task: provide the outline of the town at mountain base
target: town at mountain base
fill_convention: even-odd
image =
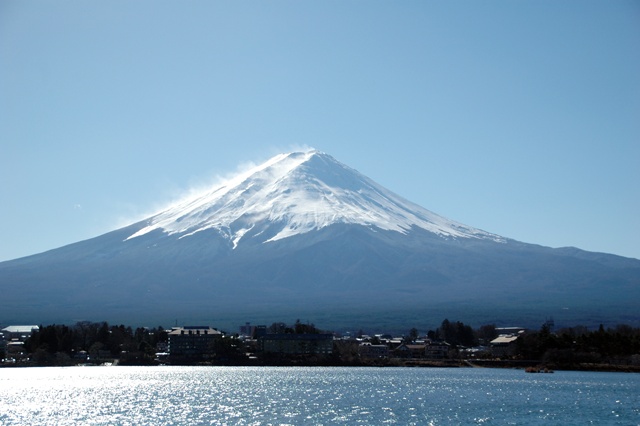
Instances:
[[[519,242],[449,220],[405,200],[322,152],[312,151],[279,156],[200,195],[183,200],[149,218],[113,232],[36,255],[0,263],[0,288],[3,302],[0,323],[46,322],[67,324],[82,320],[101,320],[138,325],[169,323],[210,323],[229,328],[245,321],[261,322],[275,316],[297,318],[324,324],[331,329],[372,328],[398,329],[405,324],[428,325],[444,317],[462,317],[469,322],[536,326],[541,318],[554,317],[559,324],[610,325],[621,323],[640,326],[640,260],[567,248],[556,249]]]
[[[204,325],[195,326],[136,328],[122,325],[112,326],[105,322],[96,323],[80,322],[73,325],[10,326],[0,330],[0,367],[95,365],[107,366],[118,365],[285,366],[358,366],[519,368],[531,373],[551,373],[554,369],[604,371],[640,372],[640,329],[622,325],[607,329],[600,325],[595,331],[579,326],[554,330],[554,322],[548,319],[537,331],[518,327],[500,327],[490,324],[475,329],[461,322],[446,319],[423,335],[414,327],[400,335],[378,332],[335,333],[321,330],[311,324],[298,321],[291,325],[279,322],[267,326],[246,324],[239,327],[239,332],[229,333]]]

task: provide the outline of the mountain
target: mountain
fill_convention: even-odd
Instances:
[[[352,169],[338,162],[328,155],[317,151],[311,151],[279,155],[203,195],[183,201],[151,218],[144,227],[127,239],[139,237],[159,229],[171,235],[186,237],[212,228],[230,241],[234,250],[241,240],[253,239],[261,243],[271,242],[317,230],[336,224],[359,225],[386,231],[394,231],[405,234],[415,226],[443,237],[478,238],[503,242],[503,238],[446,219],[407,201],[389,191]]]
[[[570,248],[553,249],[512,240],[449,220],[406,200],[326,154],[316,151],[282,154],[200,195],[185,199],[147,219],[97,237],[32,256],[0,263],[1,323],[68,323],[80,320],[119,322],[143,325],[202,323],[235,330],[243,322],[266,323],[299,319],[334,328],[370,328],[403,330],[412,327],[433,327],[446,317],[475,324],[538,326],[551,316],[559,323],[594,325],[618,323],[640,324],[640,260]]]

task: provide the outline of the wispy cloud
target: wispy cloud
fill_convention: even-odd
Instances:
[[[114,222],[113,229],[118,229],[138,222],[151,217],[175,205],[201,196],[222,186],[239,175],[244,174],[255,168],[271,158],[277,155],[284,153],[302,151],[307,151],[315,149],[305,144],[289,144],[285,149],[274,147],[267,150],[271,155],[267,158],[263,158],[260,162],[252,161],[243,161],[237,164],[233,170],[225,173],[214,173],[208,176],[191,181],[186,188],[175,185],[168,185],[169,189],[162,195],[163,199],[156,202],[149,206],[142,206],[131,203],[125,203],[122,207],[123,214],[118,217]]]

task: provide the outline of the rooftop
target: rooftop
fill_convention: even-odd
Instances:
[[[14,326],[9,326],[3,329],[2,330],[2,331],[10,333],[32,333],[33,331],[37,331],[39,330],[39,326],[35,325],[12,325]]]

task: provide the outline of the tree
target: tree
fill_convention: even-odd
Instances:
[[[306,323],[308,324],[302,324],[299,319],[295,321],[294,330],[295,334],[318,334],[320,331],[312,324]]]
[[[498,336],[496,329],[495,324],[490,324],[488,325],[484,325],[479,328],[476,334],[481,343],[486,345]]]
[[[406,339],[407,341],[407,343],[414,342],[416,341],[419,335],[418,329],[414,327],[409,330],[409,333]]]
[[[471,327],[459,321],[453,323],[446,319],[444,319],[439,329],[434,333],[434,337],[444,340],[454,346],[474,346],[476,343],[475,335]]]

